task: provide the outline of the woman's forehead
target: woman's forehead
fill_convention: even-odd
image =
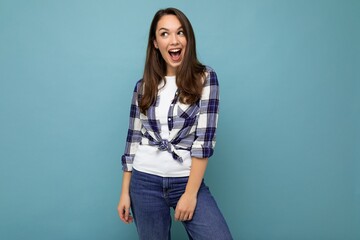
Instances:
[[[176,29],[174,30],[176,30],[182,27],[181,23],[178,18],[174,15],[163,15],[159,20],[157,24],[157,30],[163,29],[168,30]]]

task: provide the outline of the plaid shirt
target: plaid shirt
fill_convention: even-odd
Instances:
[[[162,139],[160,135],[161,126],[155,115],[155,109],[159,100],[159,95],[155,104],[149,107],[146,115],[140,113],[138,102],[142,95],[139,93],[141,80],[138,81],[134,90],[130,112],[130,118],[125,150],[122,160],[123,171],[132,171],[132,164],[139,144],[146,144],[156,147],[161,151],[167,151],[172,154],[174,159],[182,163],[182,158],[178,155],[177,150],[181,149],[190,151],[192,157],[203,158],[209,158],[213,153],[215,144],[216,130],[218,119],[219,93],[219,87],[216,72],[208,66],[206,70],[205,84],[203,88],[201,99],[194,104],[190,105],[181,103],[178,99],[178,90],[176,93],[169,110],[168,118],[169,136],[168,140]]]

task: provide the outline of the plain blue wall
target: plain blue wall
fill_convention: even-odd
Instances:
[[[142,75],[148,29],[152,16],[159,8],[174,6],[183,10],[192,22],[196,33],[199,59],[217,71],[221,86],[221,111],[216,152],[210,162],[206,176],[206,180],[226,217],[235,239],[283,240],[360,239],[360,73],[360,1],[247,0],[233,1],[55,1],[0,0],[0,240],[85,239],[137,239],[134,225],[123,225],[117,217],[116,208],[119,196],[122,172],[120,161],[126,135],[131,94],[134,84]],[[174,223],[173,235],[175,240],[186,239],[180,223]]]

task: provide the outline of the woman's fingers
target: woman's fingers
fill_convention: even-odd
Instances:
[[[130,208],[124,207],[120,207],[119,209],[118,207],[118,212],[121,220],[126,223],[129,223],[133,222],[133,217],[131,215]]]
[[[197,200],[196,196],[186,194],[185,192],[180,198],[175,209],[175,220],[180,221],[188,221],[192,219],[195,209]]]
[[[179,211],[175,211],[175,220],[180,221],[190,221],[192,219],[193,215],[193,211],[185,211],[177,210]]]
[[[120,219],[125,223],[130,223],[133,221],[133,217],[131,216],[130,209],[131,203],[129,194],[122,194],[120,198],[120,200],[118,204],[118,208],[117,208]]]
[[[128,223],[132,221],[132,217],[130,212],[130,208],[125,208],[124,211],[124,217],[127,223]]]
[[[121,220],[125,222],[126,221],[125,218],[125,213],[122,207],[120,207],[122,208],[118,207],[118,213]]]

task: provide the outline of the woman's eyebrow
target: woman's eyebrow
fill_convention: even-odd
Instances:
[[[159,31],[164,30],[165,31],[169,31],[169,29],[163,27],[158,30]],[[177,30],[183,29],[183,28],[181,25]]]

